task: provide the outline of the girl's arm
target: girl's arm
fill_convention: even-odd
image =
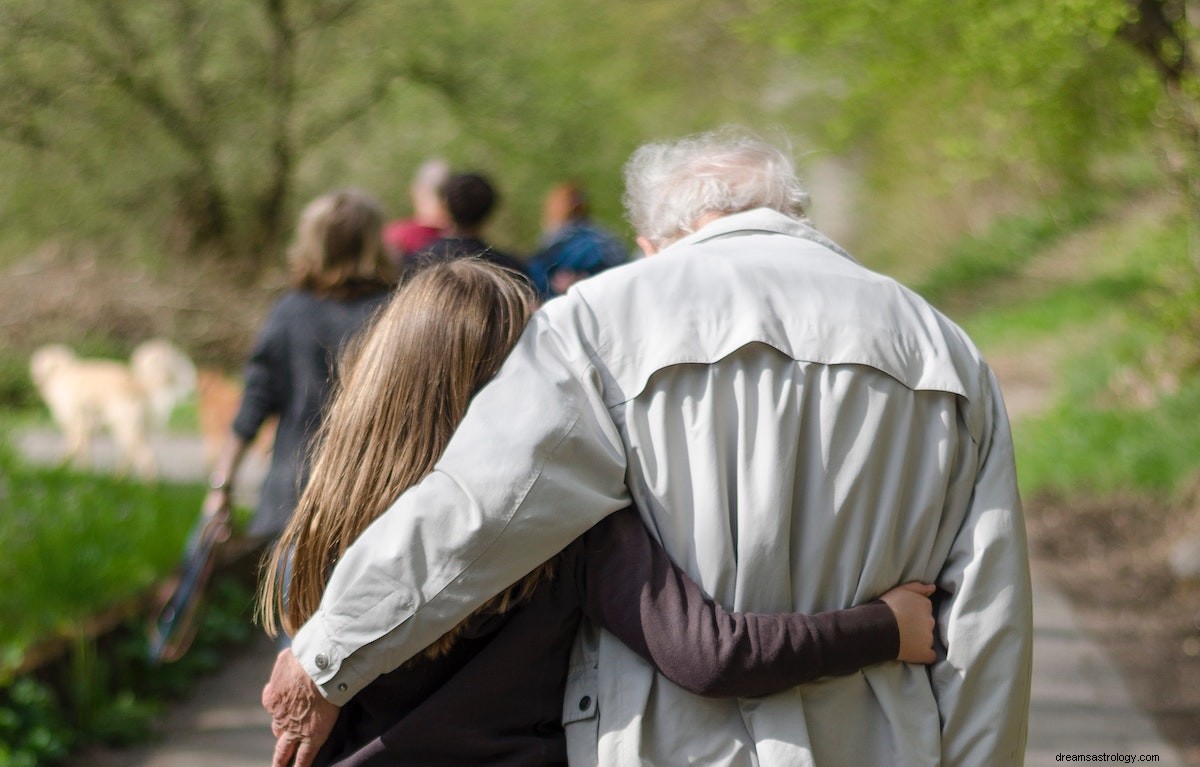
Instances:
[[[808,615],[799,613],[758,614],[729,612],[713,601],[688,575],[675,566],[663,548],[652,539],[634,509],[626,509],[610,515],[585,534],[585,558],[582,587],[585,614],[655,666],[668,679],[693,693],[714,697],[749,697],[770,694],[825,676],[851,673],[871,664],[898,659],[927,663],[933,660],[932,610],[928,597],[933,588],[914,583],[889,591],[888,602],[878,600],[848,609]]]

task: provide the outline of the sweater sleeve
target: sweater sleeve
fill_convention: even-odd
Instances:
[[[899,630],[890,607],[878,600],[848,609],[807,615],[799,613],[758,614],[729,612],[715,602],[692,579],[672,562],[663,548],[653,540],[635,511],[627,508],[604,519],[585,535],[585,562],[581,582],[585,614],[655,666],[668,679],[691,692],[709,697],[748,697],[771,694],[825,676],[847,674],[872,664],[896,659],[899,651]]]
[[[286,360],[287,324],[284,314],[284,304],[282,300],[273,307],[257,337],[254,347],[244,369],[244,388],[238,411],[231,425],[232,431],[246,443],[253,440],[262,424],[269,416],[279,414],[283,406],[283,389],[288,385]]]

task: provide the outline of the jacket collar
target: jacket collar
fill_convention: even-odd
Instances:
[[[763,233],[778,234],[802,238],[818,244],[853,262],[858,263],[849,253],[811,226],[807,220],[798,219],[769,208],[761,207],[746,211],[725,215],[710,222],[698,230],[668,245],[662,252],[681,246],[693,245],[712,240],[752,233]]]

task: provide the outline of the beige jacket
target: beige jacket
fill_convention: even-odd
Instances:
[[[891,663],[759,699],[704,700],[675,687],[606,633],[585,627],[578,640],[563,709],[573,765],[1012,765],[1024,759],[1032,633],[1027,549],[1007,419],[994,376],[962,331],[903,286],[863,268],[812,229],[774,211],[756,210],[721,218],[655,256],[586,280],[538,312],[497,378],[480,392],[434,474],[405,494],[353,545],[335,571],[320,610],[295,638],[294,653],[332,701],[341,703],[377,675],[395,667],[607,514],[635,500],[648,526],[678,563],[727,608],[757,611],[818,611],[860,604],[909,579],[937,581],[940,661],[930,668]]]

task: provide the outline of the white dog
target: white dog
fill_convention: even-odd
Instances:
[[[44,346],[33,353],[30,364],[33,381],[66,439],[66,458],[82,466],[90,463],[90,443],[93,433],[106,428],[119,450],[118,469],[123,472],[131,466],[141,477],[152,478],[158,473],[148,438],[152,427],[163,427],[176,404],[195,389],[196,372],[193,364],[183,353],[164,340],[154,339],[134,349],[129,365],[110,360],[78,358],[70,348],[60,344]]]

